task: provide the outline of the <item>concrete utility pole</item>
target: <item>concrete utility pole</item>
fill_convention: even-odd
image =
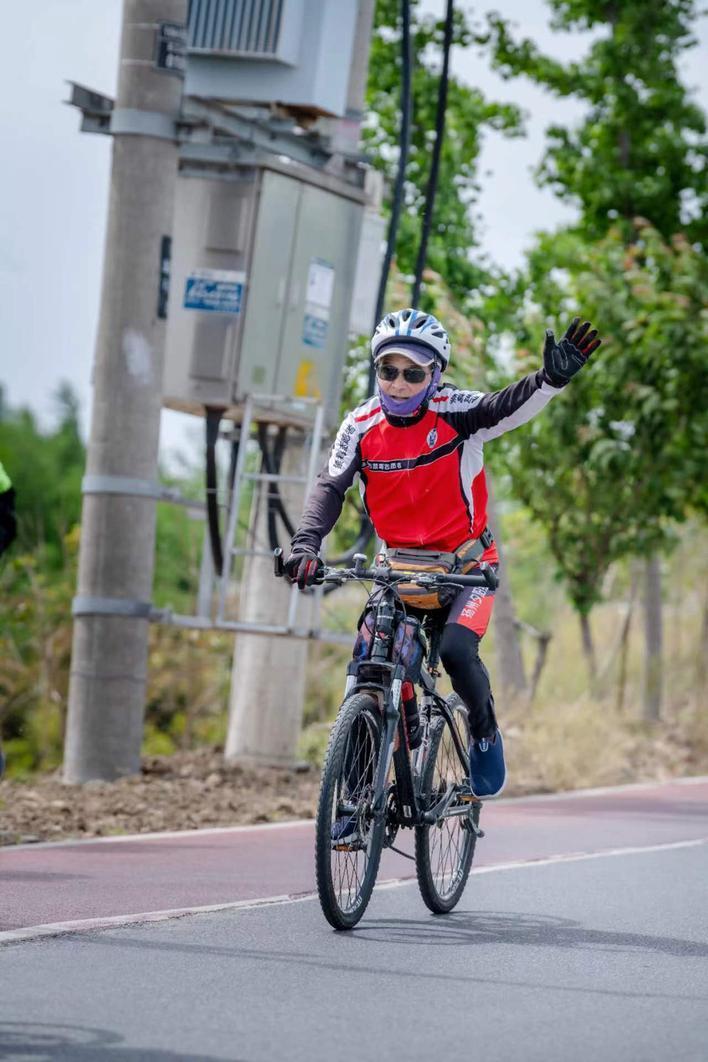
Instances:
[[[124,0],[118,92],[110,124],[114,139],[101,308],[94,371],[94,401],[84,493],[78,587],[73,609],[74,626],[64,773],[67,782],[114,778],[139,771],[147,671],[148,621],[153,579],[156,482],[166,311],[159,289],[168,269],[165,238],[171,234],[178,156],[176,129],[182,90],[181,72],[188,0]]]
[[[229,723],[225,752],[226,760],[291,766],[295,761],[297,744],[301,729],[305,690],[308,643],[301,639],[238,633],[236,638],[231,685]],[[284,579],[275,580],[272,557],[255,555],[248,558],[243,579],[239,617],[243,622],[282,625],[288,615],[292,588]],[[267,523],[267,484],[260,484],[254,496],[250,522],[249,547],[262,551],[270,550]],[[301,444],[292,441],[285,450],[281,467],[282,475],[303,475],[306,471],[307,457]],[[280,483],[280,492],[289,513],[296,519],[302,511],[305,491],[301,485]],[[313,605],[311,596],[302,595],[298,601],[297,626],[306,629],[311,625]],[[286,538],[282,545],[286,551],[289,544]]]
[[[238,634],[234,654],[228,734],[225,751],[226,759],[292,765],[296,759],[296,747],[302,724],[308,645],[302,640]],[[374,0],[359,0],[348,87],[346,116],[337,123],[335,142],[343,151],[354,151],[358,148],[374,12]],[[240,618],[245,621],[281,625],[288,614],[289,587],[275,581],[271,560],[253,556],[248,560],[244,578]],[[302,472],[298,453],[288,448],[283,454],[282,474]],[[287,508],[295,522],[299,519],[304,499],[303,492],[295,494],[291,488],[287,493]],[[267,543],[264,498],[256,522],[257,541]],[[311,601],[303,597],[299,609],[298,626],[307,627]]]

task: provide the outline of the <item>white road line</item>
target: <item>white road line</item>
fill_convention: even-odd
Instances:
[[[104,844],[179,839],[188,837],[251,832],[314,826],[314,819],[290,820],[266,823],[159,832],[155,832],[47,842],[27,843],[15,846],[0,846],[0,855],[3,848],[14,853],[35,851],[44,849]],[[672,786],[687,786],[708,783],[708,776],[688,776],[656,782],[640,782],[611,787],[601,787],[506,798],[488,801],[488,805],[503,806],[524,803],[541,803],[575,799],[592,798],[598,796],[651,789],[661,789]]]
[[[231,910],[241,910],[305,902],[316,898],[316,891],[297,895],[283,895],[211,905],[183,908],[46,924],[0,932],[0,945],[20,942],[45,937],[55,937],[68,934],[120,927],[135,924],[163,921],[192,915]],[[554,864],[697,847],[708,844],[708,837],[646,846],[636,846],[599,851],[562,854],[536,859],[503,863],[473,868],[472,874],[477,875],[546,866]],[[376,886],[377,891],[400,887],[415,883],[415,877],[405,877],[382,882]]]

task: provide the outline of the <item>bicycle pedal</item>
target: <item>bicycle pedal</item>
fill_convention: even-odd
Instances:
[[[463,791],[458,794],[457,798],[460,803],[479,804],[483,802],[472,793],[468,791]]]

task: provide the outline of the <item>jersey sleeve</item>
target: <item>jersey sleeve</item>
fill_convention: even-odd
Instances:
[[[451,417],[457,430],[465,437],[476,436],[482,443],[493,439],[526,423],[542,410],[555,395],[560,394],[562,389],[553,387],[546,380],[542,370],[530,374],[500,390],[491,393],[461,392],[455,394],[451,402]]]
[[[354,416],[350,412],[341,425],[329,455],[328,461],[319,474],[312,489],[307,498],[300,524],[292,540],[292,548],[295,552],[302,547],[319,551],[322,541],[334,526],[341,512],[345,495],[361,468],[361,456],[359,442],[359,434]]]

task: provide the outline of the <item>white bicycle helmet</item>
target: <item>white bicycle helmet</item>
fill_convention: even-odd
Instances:
[[[431,358],[436,357],[441,364],[442,372],[448,368],[451,352],[451,346],[447,332],[435,316],[410,308],[386,314],[376,328],[371,341],[371,351],[374,361],[389,349],[393,350],[400,343],[401,350],[405,353],[406,341],[412,341],[418,346],[431,349]]]

